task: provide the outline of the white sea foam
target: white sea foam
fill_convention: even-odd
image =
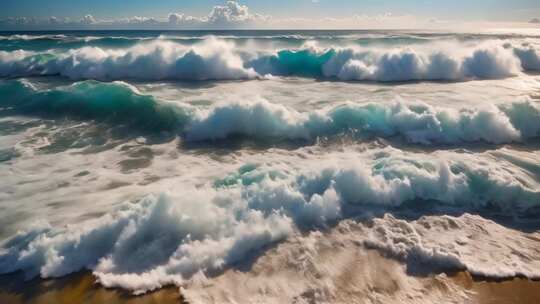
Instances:
[[[49,35],[34,35],[20,34],[16,34],[14,35],[4,35],[0,36],[0,40],[35,40],[44,39],[59,40],[63,40],[69,37],[66,35],[61,34]]]
[[[60,75],[75,79],[91,79],[110,80],[133,79],[147,79],[151,80],[168,79],[206,80],[211,79],[242,79],[253,78],[257,75],[253,70],[244,68],[242,60],[233,50],[233,45],[222,40],[210,39],[192,47],[187,47],[167,41],[158,40],[148,43],[142,43],[126,50],[112,49],[104,49],[97,47],[85,47],[58,53],[37,53],[26,51],[0,52],[0,75],[7,76],[52,75]]]
[[[28,49],[0,52],[0,75],[5,77],[59,75],[74,79],[125,80],[106,83],[91,80],[58,85],[67,81],[54,78],[9,80],[0,81],[2,111],[0,145],[0,172],[5,172],[0,183],[0,238],[12,236],[0,243],[0,274],[21,270],[29,277],[58,277],[88,268],[102,285],[141,293],[171,284],[188,289],[181,291],[188,301],[201,302],[342,302],[370,299],[408,303],[447,302],[465,302],[469,294],[454,287],[444,275],[421,276],[448,270],[467,270],[476,275],[498,278],[521,276],[540,279],[539,232],[529,233],[522,221],[533,221],[540,207],[540,155],[536,144],[540,133],[540,108],[537,100],[539,60],[537,39],[450,39],[411,37],[415,42],[370,42],[361,47],[351,41],[356,37],[288,36],[164,37],[94,37],[14,36],[2,43],[10,47],[18,43]],[[83,48],[30,51],[32,39],[55,40],[49,44],[76,43]],[[191,80],[262,79],[258,81],[232,81],[192,84],[173,82],[128,83],[126,79],[149,80],[173,79]],[[407,81],[449,80],[453,82],[411,83],[390,86],[371,82]],[[400,262],[375,264],[374,252],[372,248]],[[237,136],[248,140],[229,146],[227,141]],[[277,143],[286,144],[288,149],[260,147]],[[314,80],[368,80],[364,83]],[[389,38],[385,33],[368,38]],[[512,77],[486,81],[460,81]]]
[[[405,137],[409,142],[423,144],[473,142],[503,143],[524,141],[528,138],[538,136],[540,129],[540,110],[535,103],[528,101],[506,104],[499,106],[483,106],[478,108],[458,109],[435,107],[420,103],[397,101],[391,105],[374,103],[360,104],[348,103],[335,108],[307,113],[299,112],[261,100],[253,102],[239,102],[219,104],[195,118],[192,124],[187,127],[186,136],[188,140],[209,140],[222,139],[232,135],[241,135],[258,138],[266,138],[313,139],[317,137],[350,131],[356,133],[386,137],[398,135]]]
[[[525,70],[538,71],[540,70],[540,52],[534,46],[527,44],[522,45],[524,46],[513,48],[514,52],[521,62],[522,66]]]
[[[299,227],[317,228],[330,222],[348,217],[347,206],[362,208],[369,206],[392,207],[412,201],[434,207],[445,205],[477,210],[492,205],[509,212],[526,211],[540,203],[540,188],[533,172],[506,161],[496,161],[491,154],[467,154],[440,151],[433,154],[411,153],[387,148],[370,150],[359,154],[353,151],[330,153],[321,158],[297,159],[295,170],[279,165],[248,166],[209,185],[190,186],[176,185],[173,192],[148,196],[135,203],[128,203],[100,218],[61,228],[42,225],[21,233],[4,243],[0,259],[0,273],[22,270],[29,276],[57,277],[86,268],[92,270],[102,284],[109,287],[120,287],[139,292],[151,290],[167,284],[181,285],[199,271],[208,276],[242,261],[250,254],[255,254],[269,244],[287,238]],[[529,262],[523,259],[518,265],[504,262],[504,271],[487,270],[481,265],[470,270],[492,276],[504,276],[516,273],[534,277],[539,276]],[[380,238],[381,229],[376,229],[371,239],[373,246],[383,249],[395,240],[405,239],[412,246],[402,249],[407,252],[421,241],[407,235],[390,239]],[[456,267],[469,266],[470,256],[450,255],[452,246],[440,243],[441,254],[456,262],[450,265]],[[515,254],[501,249],[501,253],[515,258]],[[436,240],[436,232],[429,240]]]
[[[18,51],[0,51],[0,75],[6,77],[45,75],[59,75],[75,79],[119,80],[126,79],[156,80],[167,79],[190,80],[230,80],[259,78],[271,76],[299,76],[329,79],[383,81],[457,80],[504,78],[519,74],[523,70],[538,70],[538,52],[534,46],[516,46],[500,41],[481,42],[471,45],[457,42],[453,43],[387,47],[334,46],[325,48],[317,47],[317,43],[306,43],[305,47],[298,49],[272,49],[268,51],[262,46],[246,48],[233,42],[211,36],[191,45],[185,45],[162,39],[142,40],[132,47],[110,49],[94,46],[63,50],[52,50],[44,52]]]
[[[143,95],[135,88],[122,82],[110,83],[82,82],[52,90],[38,90],[22,80],[0,84],[0,90],[7,92],[13,97],[1,103],[25,114],[35,115],[55,113],[108,121],[113,118],[120,123],[134,121],[138,127],[148,126],[149,130],[163,130],[178,131],[189,141],[203,141],[224,139],[238,135],[258,139],[272,140],[276,139],[315,140],[320,137],[330,137],[347,133],[360,136],[385,137],[399,136],[411,143],[428,145],[437,144],[460,144],[466,142],[484,142],[496,144],[518,142],[524,142],[540,134],[540,108],[532,99],[526,98],[522,101],[457,108],[434,106],[419,102],[410,102],[399,99],[390,103],[348,103],[308,112],[303,112],[278,104],[271,103],[261,98],[250,100],[217,102],[208,108],[195,107],[181,102],[175,103],[160,101],[150,96]]]
[[[366,250],[361,244],[370,228],[347,219],[335,227],[324,232],[316,231],[292,237],[276,246],[255,261],[251,271],[241,271],[229,270],[219,277],[209,278],[201,275],[187,283],[180,289],[185,300],[194,303],[253,303],[262,301],[268,303],[362,303],[369,300],[375,303],[405,303],[412,304],[451,303],[460,303],[472,301],[474,296],[461,288],[443,273],[425,277],[416,277],[407,275],[407,269],[398,263],[382,257],[372,250]]]
[[[540,277],[539,269],[540,265],[540,260],[537,255],[538,242],[535,238],[511,229],[506,228],[492,221],[473,215],[466,214],[458,218],[447,216],[427,216],[411,222],[397,219],[391,215],[387,215],[383,218],[374,220],[374,226],[365,242],[369,247],[378,249],[390,255],[411,263],[411,267],[425,267],[428,271],[434,267],[445,269],[465,269],[478,276],[497,278],[503,278],[521,276],[532,278]]]

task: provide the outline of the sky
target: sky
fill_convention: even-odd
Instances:
[[[71,27],[76,28],[151,28],[155,27],[172,28],[345,28],[380,28],[443,27],[451,27],[457,23],[464,24],[481,23],[486,25],[507,24],[513,23],[537,27],[539,23],[530,22],[540,17],[540,0],[458,0],[446,1],[424,0],[273,0],[269,1],[255,0],[129,0],[1,0],[0,8],[0,28],[24,29],[33,27],[42,29]]]

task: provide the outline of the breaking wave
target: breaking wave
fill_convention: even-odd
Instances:
[[[432,106],[418,102],[414,103],[398,100],[391,103],[346,103],[336,107],[309,112],[302,112],[263,100],[227,102],[219,102],[208,108],[196,107],[187,104],[162,101],[150,96],[140,94],[133,86],[121,82],[103,83],[92,81],[77,82],[72,85],[48,90],[38,90],[25,80],[0,82],[0,96],[11,96],[0,101],[2,112],[49,117],[65,116],[75,119],[104,121],[113,124],[127,124],[146,131],[175,131],[189,141],[214,141],[236,136],[240,136],[261,140],[296,140],[313,141],[318,138],[347,134],[360,138],[371,137],[401,137],[411,143],[422,144],[457,144],[467,142],[484,142],[497,144],[526,141],[540,135],[540,107],[532,101],[525,101],[458,109]]]
[[[537,279],[540,275],[535,269],[540,266],[538,262],[527,257],[534,254],[537,242],[514,230],[505,228],[491,221],[475,215],[465,214],[459,217],[445,216],[425,216],[415,221],[408,222],[398,219],[387,213],[383,218],[373,220],[374,228],[370,230],[368,238],[364,241],[366,246],[381,251],[386,255],[403,261],[414,270],[420,266],[432,270],[436,269],[449,271],[466,270],[477,276],[492,278],[511,278],[519,276]],[[517,262],[519,254],[529,260],[525,263]],[[497,246],[499,242],[504,242],[507,247]]]
[[[533,71],[540,71],[540,53],[532,46],[526,44],[519,48],[514,48],[514,52],[521,62],[523,69]]]
[[[252,103],[230,103],[216,106],[201,116],[188,127],[186,134],[188,140],[208,140],[223,139],[233,135],[242,135],[257,138],[280,138],[312,140],[320,136],[329,136],[347,132],[362,136],[376,136],[380,137],[403,136],[408,142],[421,144],[475,142],[505,143],[522,141],[540,134],[540,110],[537,105],[531,102],[521,102],[475,109],[460,109],[440,108],[418,103],[397,102],[390,104],[371,103],[363,104],[350,103],[334,108],[311,113],[303,113],[263,101]]]
[[[195,47],[187,48],[180,45],[164,41],[155,42],[148,45],[142,44],[126,50],[120,49],[104,49],[97,47],[85,47],[58,53],[53,52],[39,53],[20,50],[11,52],[0,52],[0,75],[10,77],[40,75],[59,75],[75,79],[119,80],[128,79],[144,79],[149,80],[172,79],[197,80],[234,79],[242,79],[253,78],[257,75],[253,70],[244,68],[241,58],[233,52],[233,45],[224,41],[212,40]]]
[[[150,195],[134,203],[125,203],[121,208],[100,218],[62,228],[58,228],[43,224],[20,233],[3,243],[0,252],[0,274],[21,270],[30,278],[37,276],[48,278],[61,276],[84,269],[91,269],[105,287],[121,287],[140,293],[171,284],[182,285],[194,277],[211,275],[244,260],[249,255],[289,236],[302,227],[316,228],[350,216],[348,206],[397,207],[412,201],[427,207],[448,205],[475,210],[494,206],[508,212],[524,212],[539,205],[540,195],[537,182],[525,169],[492,160],[489,154],[478,155],[442,152],[431,155],[410,153],[390,148],[385,148],[359,154],[355,152],[329,156],[327,161],[308,160],[303,170],[293,172],[263,165],[249,164],[210,185],[193,188],[178,185],[174,193]],[[372,244],[393,250],[411,251],[415,245],[421,246],[414,231],[397,225],[388,228],[392,234],[376,228],[373,233]],[[510,261],[504,266],[528,276],[539,276],[539,271],[519,272],[527,262]],[[497,276],[488,263],[477,265],[475,271]],[[471,253],[464,252],[461,257],[449,251],[453,259],[470,259]],[[444,257],[443,248],[438,248],[440,255]],[[401,239],[408,247],[398,244]]]
[[[276,55],[260,58],[250,62],[248,66],[253,67],[258,73],[263,74],[337,79],[347,81],[374,81],[387,82],[429,80],[454,80],[502,78],[515,75],[525,68],[534,69],[533,64],[520,64],[521,52],[515,56],[510,50],[500,47],[487,47],[472,50],[468,53],[458,56],[448,54],[442,51],[418,51],[411,48],[407,49],[387,50],[366,50],[350,48],[324,50],[320,51],[311,49],[279,51]],[[535,49],[529,49],[530,54],[536,54]]]
[[[213,37],[208,37],[203,40],[188,45],[162,39],[143,41],[130,46],[130,42],[122,42],[126,48],[98,46],[88,46],[63,50],[35,51],[24,50],[0,51],[0,77],[20,77],[46,75],[59,75],[73,79],[118,80],[132,79],[149,80],[233,80],[262,78],[272,76],[295,76],[348,81],[378,81],[383,82],[436,80],[455,81],[501,78],[513,76],[524,70],[539,70],[539,51],[531,45],[514,46],[500,42],[482,43],[472,46],[462,45],[458,43],[443,45],[389,47],[362,47],[358,46],[321,48],[308,44],[300,48],[277,50],[271,53],[255,47],[245,48],[230,41]],[[451,53],[444,49],[454,48]]]
[[[65,116],[77,119],[103,121],[118,124],[127,124],[144,130],[153,131],[175,130],[182,127],[184,123],[188,121],[187,106],[183,109],[169,103],[156,101],[153,97],[142,95],[132,86],[124,82],[103,83],[92,81],[77,82],[72,85],[49,90],[38,90],[29,82],[21,80],[19,81],[9,81],[0,84],[0,96],[4,96],[0,102],[1,112],[29,115],[36,115],[42,117],[53,117]]]

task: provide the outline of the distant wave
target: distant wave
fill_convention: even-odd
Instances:
[[[208,37],[203,41],[190,45],[186,45],[164,40],[152,40],[135,44],[127,48],[103,48],[98,46],[39,52],[21,50],[11,51],[0,51],[0,77],[20,77],[46,75],[61,75],[72,79],[121,80],[129,79],[152,80],[234,80],[262,78],[272,76],[293,76],[350,81],[378,81],[383,82],[437,80],[460,81],[474,79],[488,79],[509,77],[517,74],[524,70],[538,70],[540,65],[540,56],[538,50],[531,45],[512,46],[508,44],[494,43],[479,44],[472,48],[456,43],[445,46],[456,50],[445,50],[444,46],[380,48],[357,47],[329,48],[308,47],[297,49],[285,49],[270,53],[245,49],[232,42],[212,37]]]
[[[225,139],[235,135],[265,140],[301,140],[312,141],[320,137],[334,136],[345,133],[361,137],[371,136],[380,137],[401,136],[410,143],[425,144],[458,144],[466,142],[508,143],[521,142],[540,135],[540,106],[532,101],[525,101],[493,105],[486,105],[475,108],[457,109],[431,106],[426,104],[397,101],[390,103],[368,103],[362,104],[346,103],[340,106],[311,112],[301,112],[263,100],[227,102],[219,102],[209,108],[198,108],[186,104],[161,101],[151,96],[142,95],[133,87],[122,82],[104,83],[93,81],[78,82],[72,85],[48,90],[38,90],[25,80],[13,80],[0,83],[0,96],[10,96],[0,101],[0,106],[3,110],[20,114],[48,117],[66,116],[76,119],[105,121],[114,124],[128,124],[145,131],[174,131],[191,141],[211,141]]]
[[[321,228],[328,223],[348,217],[347,206],[365,207],[370,206],[387,207],[400,206],[410,201],[420,201],[427,206],[449,205],[477,210],[494,205],[507,212],[526,211],[540,204],[540,194],[535,180],[520,168],[494,161],[489,155],[442,152],[431,155],[410,153],[389,148],[374,150],[364,154],[355,152],[330,155],[328,161],[310,160],[300,172],[253,165],[245,166],[211,185],[196,189],[178,185],[174,193],[151,195],[135,203],[126,203],[119,209],[100,218],[63,228],[54,228],[46,224],[34,226],[4,242],[0,251],[0,274],[23,270],[28,278],[39,276],[46,278],[61,276],[84,269],[91,269],[105,287],[121,287],[137,292],[145,292],[170,284],[181,285],[195,275],[204,276],[223,269],[245,259],[247,255],[289,236],[299,227]],[[414,252],[419,236],[402,224],[389,227],[382,225],[384,229],[394,231],[396,238],[390,234],[385,238],[383,229],[374,229],[378,247]],[[477,273],[488,274],[495,277],[507,275],[510,271],[531,277],[540,277],[539,269],[528,268],[528,259],[490,262],[470,269]],[[432,253],[439,259],[450,256],[461,265],[471,264],[475,252],[456,255],[451,246],[437,246],[438,250]],[[493,263],[502,265],[507,269],[500,273],[493,267]]]
[[[70,37],[69,36],[62,34],[41,35],[16,34],[12,35],[2,35],[0,36],[0,40],[14,40],[12,41],[19,40],[40,40],[44,39],[57,40],[62,40],[67,39]]]
[[[208,34],[203,31],[198,35],[194,31],[193,35],[174,33],[163,33],[157,36],[152,34],[144,35],[107,35],[93,36],[77,35],[55,34],[46,34],[42,35],[36,34],[24,34],[0,35],[0,40],[9,40],[13,41],[22,40],[63,40],[70,41],[77,40],[90,41],[93,39],[101,39],[105,38],[114,39],[122,39],[145,40],[153,39],[174,40],[203,40],[212,37],[218,37],[219,39],[240,40],[246,39],[269,40],[344,40],[377,39],[404,39],[427,40],[434,35],[424,36],[415,34],[397,33],[390,34],[386,33],[341,34],[338,32],[313,34],[299,33],[291,33],[246,34],[241,32],[237,32],[233,34]],[[434,36],[448,37],[448,33]]]

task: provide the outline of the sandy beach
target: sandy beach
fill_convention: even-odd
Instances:
[[[540,281],[536,281],[520,278],[516,278],[499,281],[491,281],[479,278],[473,278],[468,272],[461,272],[451,277],[453,281],[467,290],[472,292],[472,303],[487,304],[496,304],[519,303],[527,304],[540,303]]]
[[[95,279],[89,272],[83,272],[60,279],[54,280],[43,280],[39,279],[28,282],[24,282],[20,276],[14,275],[5,275],[0,278],[0,303],[19,304],[70,304],[74,303],[95,304],[107,303],[112,304],[157,304],[190,303],[184,300],[178,288],[172,287],[165,288],[140,296],[135,296],[120,290],[104,288],[95,283]],[[510,303],[521,304],[533,304],[540,303],[540,282],[519,278],[510,279],[497,282],[476,279],[466,272],[460,272],[450,276],[451,281],[468,292],[470,298],[466,303],[477,304],[506,304]],[[438,288],[437,284],[433,283],[433,288]]]
[[[528,304],[540,303],[540,282],[521,278],[509,278],[496,281],[472,276],[468,271],[450,272],[415,273],[403,262],[383,255],[380,251],[366,248],[357,241],[364,227],[348,221],[324,233],[314,232],[296,236],[267,250],[263,255],[257,257],[249,264],[228,269],[212,277],[196,275],[182,287],[170,286],[137,296],[119,289],[107,289],[96,283],[96,279],[91,272],[85,271],[57,279],[36,279],[25,281],[22,273],[0,276],[0,303],[19,304],[68,304],[77,303],[94,304],[103,303],[118,304],[222,303],[415,303]]]
[[[18,304],[22,304],[26,303],[31,304],[62,304],[85,303],[135,304],[182,303],[182,299],[179,292],[178,288],[174,287],[166,288],[140,296],[135,296],[120,290],[111,289],[107,289],[95,283],[95,279],[90,272],[81,272],[63,278],[50,280],[36,279],[27,282],[19,275],[5,275],[0,278],[0,303]]]

